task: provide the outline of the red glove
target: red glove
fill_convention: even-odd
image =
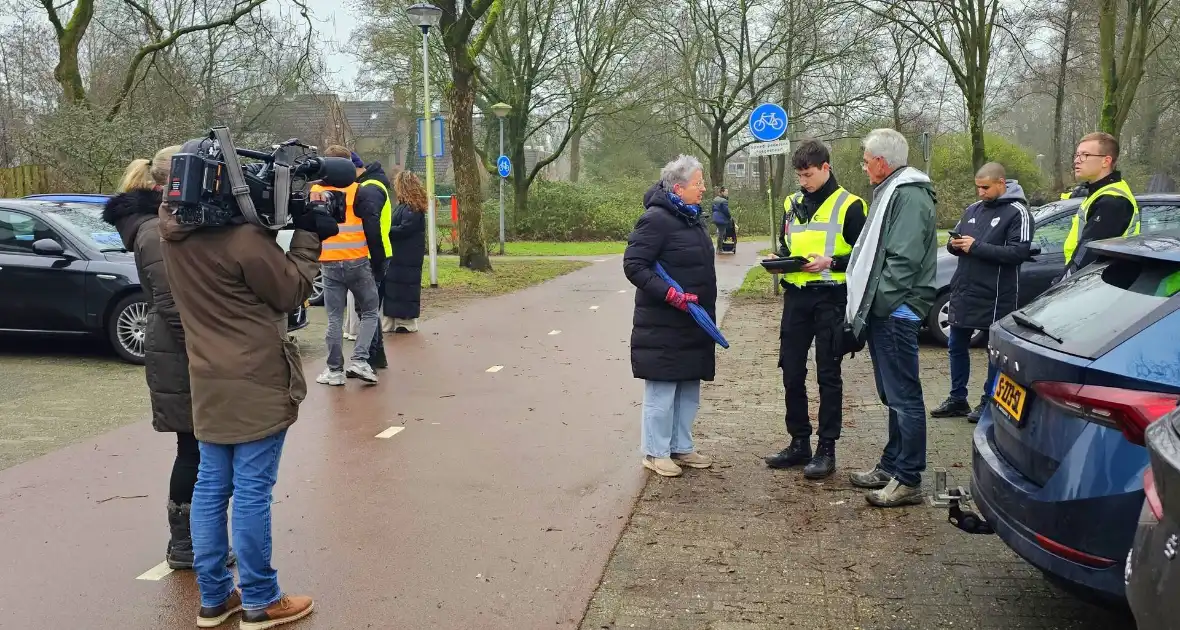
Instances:
[[[670,286],[664,301],[682,311],[687,311],[689,302],[694,304],[698,303],[698,296],[694,294],[681,292]]]

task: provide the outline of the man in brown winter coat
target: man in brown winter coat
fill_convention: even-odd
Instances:
[[[317,270],[322,240],[338,233],[336,223],[324,213],[306,212],[297,219],[288,254],[282,251],[273,232],[249,223],[218,227],[180,226],[166,203],[161,206],[159,230],[163,241],[162,253],[185,330],[185,342],[189,358],[194,431],[200,447],[201,459],[190,511],[195,570],[201,598],[198,627],[217,627],[242,609],[242,630],[268,628],[306,616],[313,608],[311,597],[284,595],[271,562],[271,500],[286,430],[295,422],[306,388],[298,346],[287,335],[287,315],[309,296]],[[226,567],[227,548],[227,507],[233,497],[232,535],[240,572],[240,590],[234,588],[233,576]]]

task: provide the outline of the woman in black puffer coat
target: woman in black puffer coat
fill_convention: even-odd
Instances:
[[[389,236],[393,249],[393,255],[387,268],[384,285],[383,315],[392,319],[392,331],[402,333],[417,332],[419,318],[423,260],[426,252],[426,228],[427,194],[416,175],[410,171],[401,171],[394,177],[394,191],[399,204],[393,214]]]
[[[643,466],[663,476],[679,476],[683,467],[708,468],[712,460],[694,451],[691,430],[699,405],[700,381],[715,379],[715,342],[686,311],[688,303],[699,303],[715,321],[717,285],[714,248],[699,207],[705,189],[702,164],[693,157],[681,156],[663,168],[660,181],[644,195],[645,210],[630,237],[623,261],[625,276],[636,286],[631,352],[633,375],[645,381],[642,433]],[[653,269],[657,262],[681,286],[683,293],[670,286]]]
[[[171,534],[166,553],[166,561],[171,569],[192,569],[193,553],[189,522],[190,506],[200,460],[198,441],[194,437],[187,356],[183,326],[173,298],[161,252],[161,241],[158,228],[162,187],[168,179],[171,158],[181,147],[175,146],[160,150],[152,160],[136,159],[128,166],[119,187],[120,193],[107,201],[102,218],[117,229],[126,249],[133,253],[140,282],[149,302],[145,338],[145,372],[151,400],[153,429],[160,432],[171,432],[177,434],[177,451],[171,475],[167,513]]]

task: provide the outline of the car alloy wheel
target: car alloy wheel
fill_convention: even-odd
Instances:
[[[951,327],[949,321],[950,301],[946,300],[942,305],[937,314],[937,323],[943,339],[949,339],[950,331]],[[971,347],[977,347],[985,331],[976,330],[972,333],[971,342]]]
[[[308,299],[309,302],[313,305],[318,305],[322,304],[322,301],[324,289],[322,272],[318,271],[312,283],[312,291]]]
[[[117,315],[116,334],[119,345],[129,354],[136,357],[143,357],[145,344],[148,306],[146,302],[131,302]]]

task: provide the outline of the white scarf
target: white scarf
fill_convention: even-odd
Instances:
[[[878,252],[886,214],[897,186],[914,183],[931,182],[927,174],[915,168],[905,166],[896,171],[880,185],[874,193],[866,224],[853,248],[846,277],[847,292],[848,296],[845,321],[853,325],[854,329],[863,330],[869,309],[863,309],[867,291],[871,275]],[[859,327],[854,324],[859,317]]]

